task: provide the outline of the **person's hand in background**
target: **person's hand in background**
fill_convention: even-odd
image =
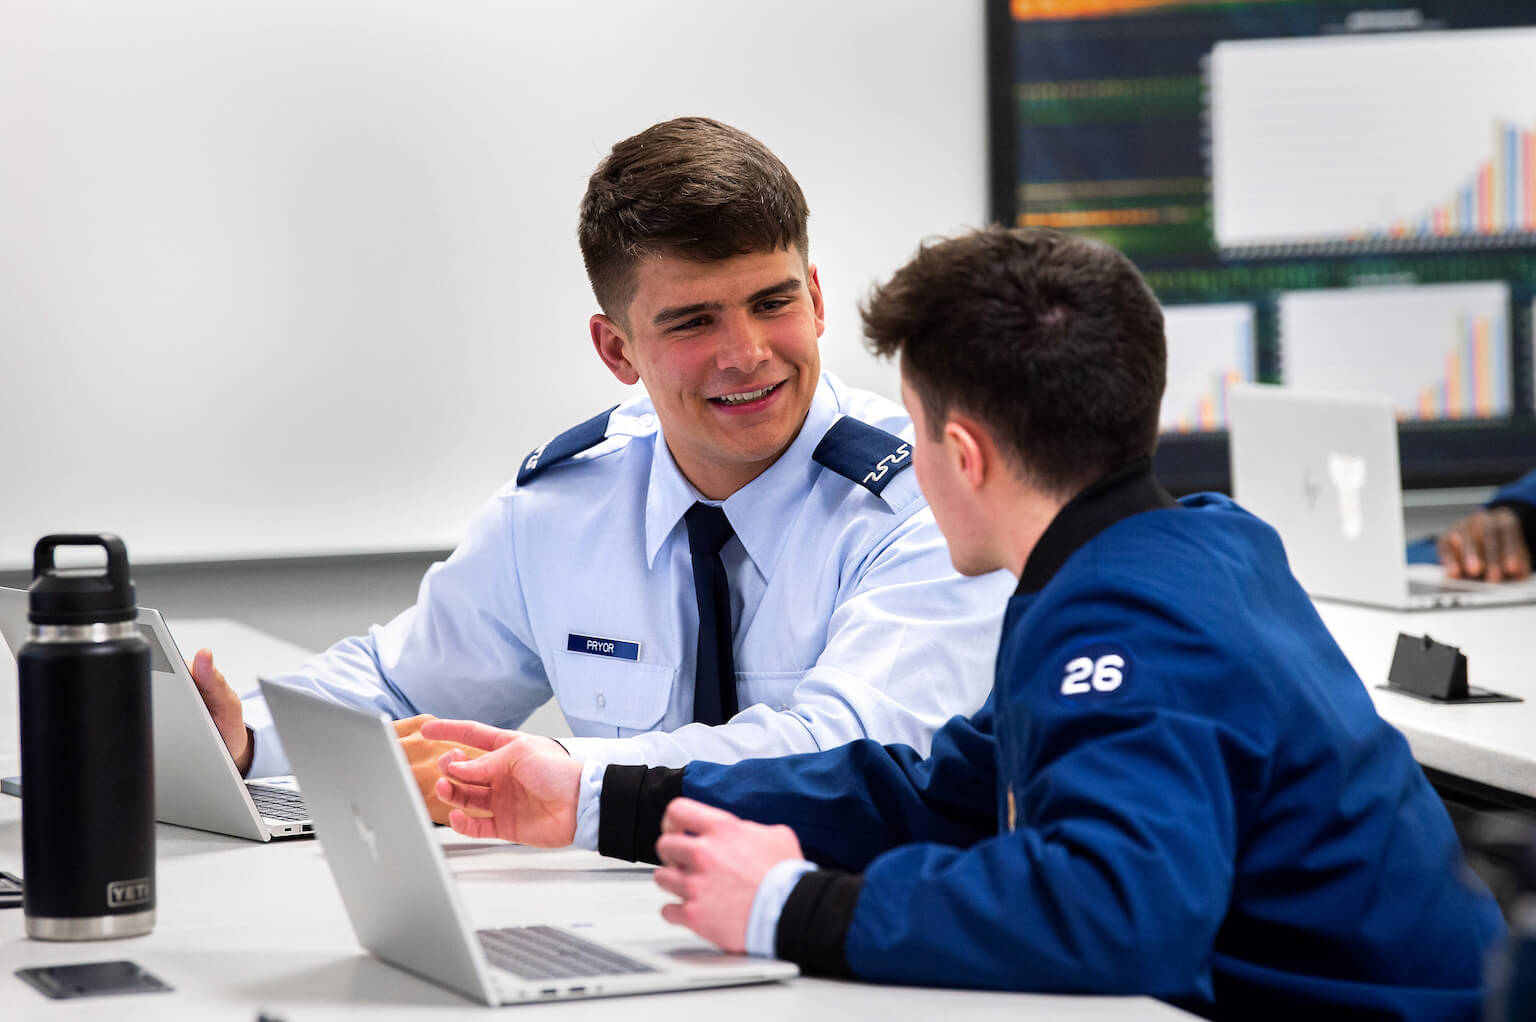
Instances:
[[[1492,582],[1519,580],[1531,575],[1531,553],[1527,545],[1520,520],[1514,512],[1505,506],[1476,512],[1462,519],[1437,538],[1437,551],[1448,576],[1452,578],[1480,579]]]

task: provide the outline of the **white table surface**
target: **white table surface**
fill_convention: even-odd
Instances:
[[[49,943],[25,939],[20,909],[0,912],[0,1016],[8,1020],[59,1019],[254,1019],[261,1010],[291,1022],[353,1016],[429,1018],[477,1016],[488,1009],[373,959],[357,945],[317,840],[298,840],[264,845],[163,825],[158,828],[158,924],[148,936],[103,942]],[[1107,1020],[1188,1018],[1184,1013],[1149,999],[1063,997],[887,987],[801,978],[762,986],[509,1008],[565,1017],[675,1020],[680,1012],[741,1022],[892,1017]],[[599,912],[642,937],[667,931],[658,909],[667,897],[649,879],[650,870],[579,851],[550,852],[469,841],[443,828],[439,832],[473,922],[479,926],[522,921],[581,921],[583,912]],[[130,958],[175,988],[175,992],[51,1002],[12,975],[18,967]],[[0,797],[0,867],[19,872],[19,802]]]
[[[20,909],[0,910],[0,1019],[141,1019],[254,1020],[260,1011],[289,1022],[359,1016],[412,1018],[479,1017],[489,1009],[373,959],[358,946],[317,840],[262,844],[161,824],[157,829],[158,920],[154,932],[143,937],[100,942],[50,943],[26,939]],[[744,1022],[791,1019],[801,1022],[863,1018],[1070,1019],[1101,1020],[1190,1018],[1184,1013],[1148,998],[1064,997],[891,987],[801,978],[787,982],[719,990],[532,1005],[499,1010],[550,1016],[674,1021],[682,1014]],[[658,913],[667,896],[650,881],[650,867],[622,863],[582,851],[540,851],[492,842],[472,842],[443,829],[438,832],[473,924],[481,926],[537,921],[578,922],[597,913],[642,938],[673,931]],[[174,987],[175,992],[53,1002],[13,975],[19,967],[129,958]],[[204,645],[214,649],[232,682],[292,667],[307,651],[234,622],[208,619],[169,622],[185,655]],[[0,869],[21,873],[20,801],[0,795]]]
[[[1409,612],[1393,611],[1319,600],[1315,607],[1368,688],[1379,713],[1405,734],[1419,764],[1523,796],[1536,798],[1536,604],[1488,608],[1470,608]],[[1521,703],[1436,704],[1376,687],[1385,683],[1399,632],[1417,636],[1427,634],[1438,641],[1460,647],[1468,657],[1468,678],[1470,685],[1524,698]]]

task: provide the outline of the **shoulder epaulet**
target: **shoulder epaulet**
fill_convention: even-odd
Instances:
[[[598,444],[606,438],[609,419],[618,405],[616,405],[556,436],[530,453],[522,462],[516,478],[517,485],[522,486],[536,477],[549,467]]]
[[[835,422],[819,443],[812,455],[814,461],[879,495],[892,479],[911,465],[911,445],[894,434],[856,419],[845,416]]]

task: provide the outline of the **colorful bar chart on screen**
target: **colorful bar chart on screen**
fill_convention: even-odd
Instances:
[[[1509,414],[1512,401],[1509,286],[1503,281],[1412,286],[1392,286],[1284,292],[1278,298],[1281,375],[1284,383],[1305,389],[1386,394],[1392,398],[1401,419],[1434,421],[1499,418]]]
[[[1494,234],[1512,232],[1536,232],[1536,130],[1522,131],[1515,125],[1502,123],[1495,126],[1492,141],[1493,157],[1479,166],[1466,183],[1446,200],[1434,206],[1423,216],[1415,219],[1394,221],[1382,234],[1392,238],[1417,237],[1445,238],[1466,234]]]
[[[1234,382],[1252,382],[1255,378],[1255,330],[1253,306],[1245,303],[1206,304],[1164,307],[1167,348],[1167,384],[1161,408],[1160,427],[1164,433],[1207,432],[1227,429],[1227,390]]]
[[[1207,65],[1213,233],[1222,250],[1261,256],[1268,251],[1390,251],[1445,247],[1526,245],[1536,241],[1536,29],[1522,28],[1318,37],[1219,43]]]

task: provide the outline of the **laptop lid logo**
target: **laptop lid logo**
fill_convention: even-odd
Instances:
[[[1341,533],[1347,540],[1356,540],[1364,533],[1363,491],[1366,481],[1366,463],[1363,457],[1331,451],[1328,456],[1329,475],[1337,494]]]
[[[358,805],[354,802],[351,807],[354,825],[360,838],[366,847],[373,862],[378,863],[377,835],[374,829],[369,826],[365,821]]]

